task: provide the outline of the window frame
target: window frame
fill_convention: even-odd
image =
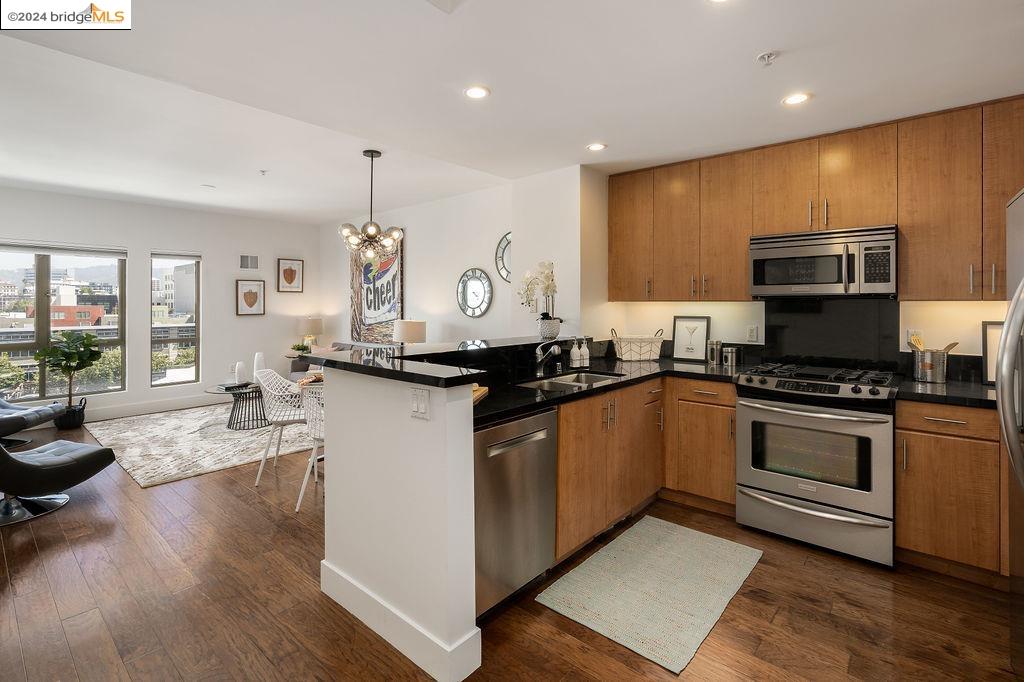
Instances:
[[[201,322],[202,314],[201,281],[202,257],[198,254],[191,254],[160,252],[152,252],[150,256],[149,279],[150,283],[149,316],[149,329],[148,333],[150,350],[149,355],[150,362],[149,387],[152,389],[201,383]],[[153,362],[154,344],[159,343],[167,343],[154,341],[153,336],[152,293],[153,263],[159,259],[191,260],[195,265],[195,287],[194,340],[195,356],[194,379],[153,384]],[[160,291],[166,291],[165,284],[161,278],[160,285]]]
[[[79,251],[73,248],[64,249],[41,246],[4,244],[0,243],[0,251],[9,246],[32,249],[36,248],[45,253],[34,253],[35,277],[35,339],[31,342],[0,344],[0,353],[26,350],[35,352],[41,349],[52,340],[53,329],[51,317],[50,280],[52,252],[66,251],[68,255],[80,255]],[[88,396],[122,392],[126,391],[126,350],[125,301],[126,265],[127,255],[116,257],[118,276],[118,332],[116,338],[96,340],[101,352],[106,348],[119,347],[121,352],[120,387],[107,390],[81,391],[75,390],[74,396]],[[5,397],[9,402],[35,402],[67,397],[65,392],[52,394],[47,391],[47,368],[45,362],[37,363],[38,395],[13,398]],[[82,330],[82,327],[57,327],[62,331]]]

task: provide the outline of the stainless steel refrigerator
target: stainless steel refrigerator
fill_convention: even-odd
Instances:
[[[999,345],[996,361],[996,385],[998,412],[1007,443],[1012,472],[1009,488],[1010,578],[1011,585],[1010,606],[1010,623],[1011,627],[1010,652],[1013,669],[1018,676],[1024,676],[1024,441],[1024,429],[1022,423],[1024,400],[1024,339],[1021,332],[1024,327],[1024,189],[1007,204],[1006,256],[1007,292],[1013,291]]]

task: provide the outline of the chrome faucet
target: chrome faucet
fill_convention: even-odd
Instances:
[[[560,356],[562,350],[558,340],[551,341],[542,343],[537,346],[535,351],[536,365],[536,370],[537,376],[543,376],[544,372],[544,365],[549,358]],[[550,345],[546,351],[542,350],[545,345]]]

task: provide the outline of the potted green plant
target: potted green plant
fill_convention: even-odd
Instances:
[[[302,343],[292,344],[291,349],[301,354],[308,354],[311,350],[309,345]]]
[[[54,423],[58,429],[67,429],[80,427],[84,423],[86,399],[83,397],[78,405],[73,405],[75,375],[80,372],[94,365],[102,356],[96,337],[92,334],[75,331],[63,331],[44,348],[33,354],[36,361],[46,366],[47,370],[59,372],[68,380],[68,396],[67,411],[55,419]]]

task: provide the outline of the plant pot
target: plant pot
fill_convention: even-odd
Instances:
[[[54,423],[57,429],[62,430],[81,428],[85,420],[85,409],[87,401],[83,396],[78,404],[70,407],[62,414],[54,419]]]
[[[538,331],[541,338],[548,339],[554,339],[559,335],[561,323],[559,319],[540,319],[538,322]]]

